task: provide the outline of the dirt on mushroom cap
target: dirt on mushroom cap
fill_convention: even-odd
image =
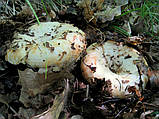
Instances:
[[[126,96],[130,94],[128,90],[130,87],[134,87],[138,90],[144,89],[148,80],[148,79],[147,75],[143,73],[139,74],[139,72],[137,66],[135,62],[139,62],[145,64],[143,65],[147,65],[146,61],[145,60],[138,51],[134,49],[127,46],[125,46],[113,41],[108,41],[103,44],[99,44],[95,43],[88,47],[87,51],[87,55],[83,58],[83,60],[81,64],[82,72],[85,79],[87,79],[90,83],[94,83],[95,80],[105,80],[106,84],[105,83],[105,88],[111,96],[116,97],[124,98]]]
[[[61,69],[64,65],[66,66],[75,61],[79,58],[82,52],[86,47],[85,37],[85,33],[76,27],[70,24],[55,22],[42,22],[40,25],[36,24],[28,28],[26,33],[22,34],[23,33],[17,33],[14,35],[14,39],[10,47],[11,48],[7,50],[7,56],[6,54],[5,59],[9,62],[13,64],[20,64],[18,63],[28,64],[33,67],[45,67],[47,63],[47,66],[53,66],[57,68],[55,69]]]

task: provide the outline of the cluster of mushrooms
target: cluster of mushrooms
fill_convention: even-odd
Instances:
[[[144,89],[148,81],[148,76],[143,72],[139,70],[141,65],[137,65],[142,63],[146,68],[147,64],[146,61],[138,51],[125,45],[118,43],[114,41],[107,41],[102,44],[96,43],[91,44],[86,50],[86,42],[85,33],[81,30],[71,24],[55,22],[44,22],[40,24],[41,25],[36,24],[28,28],[25,32],[21,33],[15,33],[14,38],[11,45],[6,54],[5,59],[12,64],[16,65],[21,63],[27,65],[32,68],[28,68],[23,71],[19,70],[19,81],[22,86],[22,90],[21,97],[25,98],[26,94],[30,96],[34,96],[42,92],[48,88],[54,82],[58,80],[63,79],[68,76],[70,70],[80,58],[84,52],[86,52],[84,57],[82,57],[81,64],[81,68],[83,77],[91,84],[95,84],[100,80],[105,81],[105,85],[104,89],[110,96],[120,98],[124,98],[133,93],[129,90],[132,88],[140,91]],[[39,71],[34,71],[37,67]],[[24,99],[19,99],[23,102]]]

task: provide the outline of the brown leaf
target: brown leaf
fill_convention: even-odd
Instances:
[[[148,74],[147,72],[149,78],[151,87],[154,88],[159,88],[159,71],[152,71],[148,70]]]
[[[136,89],[136,87],[132,86],[128,88],[128,92],[131,93],[135,93],[137,97],[138,97],[140,101],[142,101],[144,97],[143,98],[139,90]]]
[[[93,1],[89,0],[82,0],[81,4],[78,6],[84,9],[83,14],[87,22],[94,22],[92,23],[96,24],[96,18],[95,18],[93,9],[91,7],[91,2]]]
[[[97,8],[96,6],[97,10],[101,10],[102,8],[102,6],[104,2],[104,0],[97,0]]]
[[[64,109],[65,104],[66,105],[68,97],[69,89],[68,79],[67,82],[65,89],[61,94],[57,95],[56,95],[55,99],[51,108],[50,108],[46,111],[41,114],[38,115],[31,118],[32,119],[59,119],[59,117],[61,113]]]
[[[138,45],[142,43],[145,39],[145,38],[137,36],[132,36],[134,37],[128,37],[130,38],[126,39],[126,42],[131,44],[134,45]]]

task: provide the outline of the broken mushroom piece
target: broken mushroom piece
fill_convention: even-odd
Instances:
[[[137,50],[134,49],[124,45],[123,44],[112,41],[107,41],[106,43],[100,44],[95,43],[88,47],[86,51],[86,55],[83,59],[81,65],[82,73],[84,78],[91,84],[96,84],[96,81],[102,80],[105,81],[104,84],[103,88],[109,96],[120,98],[125,98],[131,94],[131,88],[136,89],[134,90],[140,91],[145,88],[147,81],[148,83],[148,78],[146,74],[144,73],[143,68],[147,67],[147,65],[146,61]]]
[[[7,53],[5,57],[6,60],[12,64],[16,65],[21,63],[29,65],[32,69],[27,69],[23,71],[19,71],[20,78],[20,82],[22,86],[22,92],[27,92],[29,96],[34,96],[39,93],[46,89],[55,80],[63,79],[67,74],[68,76],[69,69],[71,69],[74,64],[80,57],[83,51],[86,49],[85,34],[83,31],[74,26],[70,24],[55,22],[42,22],[40,25],[36,24],[32,26],[25,30],[27,32],[19,33],[15,33],[14,38],[10,47],[7,51]],[[38,72],[33,72],[35,71],[31,70],[36,68],[39,68]],[[47,80],[46,78],[45,80],[46,76],[47,74]]]

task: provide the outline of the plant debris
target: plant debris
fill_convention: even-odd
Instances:
[[[159,116],[159,94],[158,90],[159,80],[159,66],[158,51],[159,47],[158,36],[158,16],[156,15],[159,11],[155,0],[153,1],[139,1],[121,0],[117,1],[105,0],[47,0],[43,3],[38,0],[29,0],[33,7],[38,17],[40,22],[57,22],[71,24],[85,32],[86,35],[87,47],[96,42],[100,47],[106,42],[111,41],[122,47],[128,46],[136,50],[147,63],[146,67],[140,62],[134,62],[137,72],[140,76],[143,73],[148,76],[148,80],[146,87],[140,90],[132,87],[128,90],[132,95],[126,98],[112,97],[112,95],[107,95],[109,90],[105,91],[103,87],[105,80],[95,80],[97,85],[90,85],[88,81],[84,79],[80,66],[83,57],[87,55],[87,51],[80,55],[81,57],[74,65],[67,66],[72,70],[66,70],[67,78],[58,81],[54,83],[54,86],[47,86],[47,91],[38,93],[41,88],[42,84],[31,88],[37,88],[37,93],[33,94],[28,88],[29,93],[25,94],[26,93],[23,89],[24,86],[32,86],[30,79],[36,75],[27,76],[18,74],[19,71],[25,71],[29,69],[33,72],[37,73],[38,69],[25,64],[18,64],[16,66],[5,61],[5,56],[10,45],[13,40],[13,37],[16,32],[26,33],[26,29],[36,23],[36,19],[29,6],[27,5],[25,0],[2,0],[0,3],[0,15],[1,13],[0,22],[0,119],[52,119],[50,118],[58,119],[117,119],[157,119]],[[27,79],[27,85],[23,81],[23,86],[20,84],[20,78]],[[88,66],[92,72],[96,72],[97,68],[93,67]],[[124,59],[131,59],[131,55],[126,55]],[[107,82],[107,86],[108,88],[111,82]],[[114,67],[119,63],[112,59],[116,64]],[[113,71],[113,66],[109,68]],[[143,85],[141,81],[139,87]],[[44,72],[43,77],[46,76]],[[73,45],[72,43],[72,48],[74,49]],[[55,74],[60,72],[54,72]],[[51,75],[52,78],[55,75]]]

